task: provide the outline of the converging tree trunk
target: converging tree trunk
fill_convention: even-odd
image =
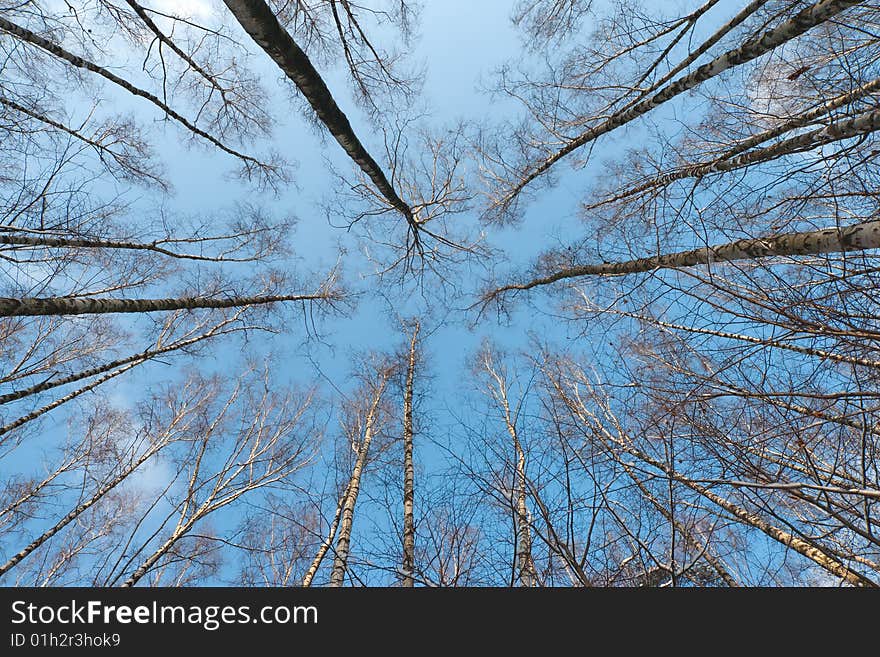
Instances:
[[[372,182],[388,203],[404,217],[410,226],[413,239],[418,240],[418,225],[410,205],[402,199],[380,166],[365,148],[353,129],[348,119],[337,104],[326,84],[305,53],[282,26],[269,6],[262,0],[223,0],[246,32],[296,85],[321,121],[349,156]]]
[[[698,265],[758,259],[774,256],[801,256],[858,251],[880,248],[880,221],[874,220],[842,228],[830,228],[786,234],[764,238],[741,239],[727,244],[621,262],[571,267],[519,284],[512,284],[500,287],[487,295],[490,299],[508,291],[529,289],[555,283],[562,280],[587,276],[617,276],[648,272],[658,269],[670,269],[692,267]]]
[[[681,94],[730,69],[753,60],[832,18],[848,8],[861,4],[866,0],[821,0],[771,30],[753,37],[740,46],[721,55],[658,91],[652,96],[602,121],[598,126],[588,129],[542,162],[525,173],[495,205],[501,208],[510,205],[523,189],[564,157],[601,136],[625,125]]]
[[[44,298],[0,298],[0,317],[118,313],[139,313],[207,308],[216,309],[255,305],[262,305],[280,302],[329,300],[333,296],[330,291],[315,294],[254,296],[231,297],[227,298],[201,297],[188,297],[157,299],[71,298],[64,297]]]
[[[360,424],[362,428],[360,435],[351,435],[350,439],[356,452],[356,460],[349,481],[344,503],[342,507],[340,526],[329,583],[330,587],[342,587],[348,567],[354,514],[361,483],[362,475],[367,463],[370,447],[375,435],[380,407],[385,389],[392,372],[388,367],[378,372],[378,380],[371,392],[368,404]]]
[[[527,503],[528,480],[526,474],[526,457],[516,427],[516,421],[511,409],[505,372],[495,364],[493,354],[487,349],[481,355],[481,365],[491,379],[489,393],[499,407],[506,430],[510,437],[514,460],[513,486],[510,492],[513,509],[516,538],[516,570],[518,583],[525,588],[537,585],[537,575],[532,552],[531,518]]]

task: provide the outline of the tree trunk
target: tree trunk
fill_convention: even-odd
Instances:
[[[490,293],[488,299],[510,290],[525,290],[571,278],[586,276],[615,276],[648,272],[658,269],[691,267],[696,265],[756,259],[773,256],[797,256],[856,251],[880,248],[880,220],[873,220],[842,228],[830,228],[785,234],[773,237],[744,239],[722,245],[620,262],[578,266],[561,270],[548,276],[537,278],[527,283],[504,286]]]
[[[305,53],[281,25],[271,8],[262,0],[224,0],[225,4],[245,31],[269,56],[289,79],[294,82],[322,122],[348,155],[369,178],[389,204],[404,216],[413,231],[414,239],[418,227],[411,208],[399,195],[379,165],[368,152],[355,133],[348,119],[337,104],[326,84]]]
[[[530,514],[527,504],[527,490],[526,463],[524,451],[520,442],[509,403],[506,378],[504,374],[497,371],[492,364],[488,354],[483,361],[484,368],[495,381],[496,387],[492,394],[500,405],[505,426],[511,439],[514,452],[514,484],[511,492],[515,523],[518,578],[521,586],[532,587],[537,583],[537,575],[533,561]]]
[[[332,296],[328,293],[307,295],[249,296],[225,298],[203,297],[188,297],[157,299],[137,299],[70,297],[28,298],[0,298],[0,317],[26,316],[151,312],[189,309],[210,308],[214,309],[267,304],[286,301],[301,301],[327,299]]]
[[[413,587],[415,533],[414,526],[414,477],[413,454],[413,394],[414,380],[417,356],[417,341],[420,325],[416,322],[410,346],[408,365],[404,393],[403,439],[404,447],[404,479],[403,502],[404,515],[403,522],[403,557],[402,570],[403,576],[402,587]]]
[[[96,380],[61,397],[43,406],[0,427],[0,437],[19,427],[31,421],[85,393],[143,363],[145,359],[137,359],[119,368],[109,372]]]
[[[362,474],[367,460],[370,445],[374,436],[376,418],[380,401],[388,380],[389,372],[381,374],[382,378],[379,386],[374,393],[370,406],[366,414],[362,441],[359,447],[355,464],[348,487],[348,492],[342,509],[340,529],[329,583],[330,587],[342,587],[346,573],[351,540],[354,510],[357,501]]]
[[[515,475],[516,487],[515,491],[516,499],[517,535],[518,563],[520,585],[526,587],[536,586],[536,573],[532,553],[532,544],[530,524],[530,516],[526,500],[526,486],[525,455],[513,424],[508,420],[508,430],[512,438],[516,461],[516,470]]]
[[[215,257],[184,253],[179,253],[162,247],[155,243],[142,243],[113,240],[80,238],[72,237],[32,236],[1,234],[0,239],[0,245],[6,244],[14,246],[35,247],[103,249],[136,250],[150,251],[170,257],[180,259],[215,262],[232,261],[240,261],[239,259],[220,256]],[[84,139],[89,144],[97,148],[103,148],[99,143]],[[0,97],[0,105],[4,98]],[[112,151],[104,150],[112,155]]]
[[[836,560],[814,545],[766,521],[759,516],[731,502],[680,474],[667,465],[652,458],[632,445],[623,446],[625,452],[662,471],[668,476],[690,488],[748,525],[760,531],[777,541],[793,549],[832,574],[855,586],[864,586],[875,587],[875,583]]]
[[[80,371],[61,378],[54,378],[54,374],[45,380],[41,382],[15,392],[0,395],[0,405],[12,402],[28,396],[81,380],[102,374],[119,367],[133,363],[141,363],[161,355],[185,348],[216,336],[221,335],[234,329],[222,330],[231,320],[225,320],[204,333],[188,339],[178,341],[166,346],[153,349],[148,349],[130,356],[105,363],[102,365]]]
[[[597,138],[618,128],[649,112],[664,103],[733,67],[746,63],[801,35],[810,29],[828,20],[848,8],[864,3],[866,0],[821,0],[775,28],[751,39],[738,48],[728,51],[689,74],[670,84],[652,96],[613,116],[597,126],[586,131],[527,173],[497,204],[502,207],[507,205],[532,181],[544,173],[554,164],[572,152]]]
[[[616,448],[625,453],[662,472],[673,480],[684,485],[726,511],[745,524],[754,528],[780,543],[794,550],[830,573],[855,586],[878,586],[874,582],[843,564],[812,543],[788,532],[766,521],[758,515],[722,497],[678,472],[672,467],[652,457],[636,447],[625,433],[619,428],[617,437],[607,430],[591,412],[583,406],[583,401],[573,399],[563,390],[561,382],[551,378],[552,385],[575,417],[594,428],[596,437],[616,460],[623,464]],[[616,423],[616,417],[611,420]]]
[[[743,153],[743,146],[739,145],[715,160],[690,165],[657,177],[602,202],[603,205],[630,197],[636,194],[680,180],[690,178],[699,178],[710,174],[730,171],[775,159],[788,154],[812,150],[826,144],[871,133],[880,128],[880,110],[866,112],[850,118],[784,140],[770,146]],[[787,124],[789,130],[796,128],[804,120],[800,117]],[[875,86],[880,89],[880,79]]]
[[[349,482],[340,499],[327,537],[318,550],[309,568],[303,578],[302,583],[302,587],[309,587],[311,584],[327,552],[335,539],[344,506],[348,497],[350,486]]]

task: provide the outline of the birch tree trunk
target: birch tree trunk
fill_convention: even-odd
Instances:
[[[302,586],[307,587],[311,586],[313,580],[336,536],[344,507],[349,494],[350,486],[349,482],[339,501],[327,537],[322,543],[317,552],[309,568],[305,574],[302,581]]]
[[[132,363],[141,363],[159,356],[189,347],[205,340],[235,331],[235,328],[225,328],[240,317],[240,313],[235,313],[234,317],[222,321],[201,334],[152,349],[148,349],[124,358],[118,359],[59,378],[52,375],[41,382],[17,391],[0,395],[0,406],[29,396],[84,379],[89,378]]]
[[[725,36],[737,27],[769,1],[767,0],[753,0],[735,16],[717,30],[698,47],[657,81],[637,98],[633,105],[649,94],[655,91],[693,63]]]
[[[525,454],[519,439],[509,401],[507,380],[503,373],[497,369],[493,363],[491,354],[487,352],[483,356],[483,366],[495,383],[491,394],[499,404],[506,429],[511,439],[514,453],[514,484],[512,494],[515,517],[518,579],[521,586],[528,587],[536,586],[537,576],[532,554],[531,520],[527,502],[527,490],[526,463]]]
[[[402,587],[414,587],[414,559],[415,540],[414,517],[414,477],[413,454],[413,396],[414,380],[417,357],[417,342],[420,326],[417,321],[414,329],[410,346],[404,394],[403,440],[404,446],[403,533],[403,557],[402,570],[403,574]]]
[[[34,420],[85,393],[95,389],[102,384],[124,373],[145,362],[145,359],[139,358],[117,369],[110,371],[94,381],[82,387],[72,391],[61,397],[12,421],[0,426],[0,437],[25,424]]]
[[[701,558],[713,569],[728,587],[738,587],[739,583],[731,574],[721,559],[714,555],[709,545],[700,540],[697,536],[674,517],[673,513],[656,499],[642,480],[638,478],[634,469],[628,464],[620,463],[623,469],[640,490],[644,498],[648,500],[675,528],[686,540],[693,545],[702,556]],[[674,544],[672,547],[674,555]]]
[[[199,510],[184,523],[177,526],[171,536],[151,554],[144,561],[120,586],[123,588],[129,588],[134,587],[141,578],[154,567],[157,562],[175,546],[182,537],[186,536],[195,524],[207,510],[207,506]]]
[[[696,69],[691,73],[668,85],[654,95],[607,119],[595,127],[587,130],[524,175],[495,205],[502,208],[510,204],[527,185],[541,175],[562,158],[599,137],[621,127],[681,94],[730,69],[753,60],[832,18],[846,9],[864,3],[866,0],[821,0],[771,30],[750,39],[738,48],[729,51]]]
[[[387,370],[380,374],[380,381],[378,387],[374,390],[370,405],[365,415],[362,439],[358,447],[356,461],[349,481],[347,494],[342,509],[340,526],[329,583],[330,587],[339,587],[343,585],[348,563],[355,505],[357,501],[362,476],[367,460],[370,446],[374,437],[379,406],[391,372]]]
[[[880,220],[873,220],[842,228],[830,228],[785,234],[773,237],[744,239],[722,245],[620,262],[571,267],[522,284],[513,284],[501,287],[490,293],[487,298],[491,299],[507,291],[524,290],[557,282],[561,280],[586,276],[616,276],[647,272],[659,269],[670,269],[690,267],[697,265],[757,259],[774,256],[799,256],[856,251],[880,248]]]
[[[347,154],[368,177],[389,204],[403,216],[411,227],[414,239],[418,239],[417,234],[418,226],[411,207],[402,199],[380,166],[365,148],[354,131],[347,117],[338,106],[329,89],[305,53],[281,25],[271,8],[262,0],[224,0],[225,4],[245,31],[269,56],[298,88],[323,123]]]
[[[178,520],[170,534],[125,580],[121,586],[132,587],[175,549],[183,539],[189,537],[193,527],[211,514],[264,487],[281,482],[304,463],[299,460],[305,444],[298,437],[302,431],[298,424],[312,403],[310,394],[293,407],[291,397],[278,398],[272,395],[266,385],[259,400],[242,407],[237,412],[246,425],[228,434],[224,427],[228,414],[238,403],[240,392],[255,381],[240,381],[223,406],[200,436],[201,444],[190,455],[191,466],[185,499],[177,507]],[[220,466],[210,464],[210,450],[222,451],[225,440],[227,451]]]
[[[69,297],[29,298],[0,298],[0,317],[55,315],[66,315],[152,312],[207,308],[215,309],[268,304],[279,302],[328,300],[332,298],[332,292],[296,295],[248,296],[226,298],[204,297],[187,297],[156,299],[136,299]]]
[[[745,142],[746,147],[740,144],[713,161],[693,164],[660,176],[592,206],[604,205],[680,180],[691,178],[698,178],[711,174],[729,171],[772,160],[782,156],[814,149],[826,144],[871,133],[880,128],[880,110],[873,110],[784,140],[770,146],[743,153],[750,142],[774,135],[778,130],[768,131]],[[785,130],[793,129],[805,123],[816,112],[811,112],[785,124]],[[880,88],[880,79],[871,85]],[[851,93],[840,98],[852,97]],[[822,105],[821,110],[825,109],[828,105]]]
[[[0,239],[0,245],[5,244],[14,246],[35,247],[103,249],[136,250],[150,251],[173,258],[191,260],[215,262],[234,261],[241,261],[237,258],[220,256],[214,257],[194,254],[180,253],[165,248],[156,243],[142,243],[113,240],[43,236],[33,237],[22,235],[1,234]],[[96,142],[86,141],[91,145],[98,148],[102,146]],[[0,104],[4,100],[0,98]]]

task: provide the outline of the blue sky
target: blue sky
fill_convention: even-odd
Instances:
[[[393,350],[405,340],[396,317],[422,316],[426,370],[430,377],[430,430],[425,437],[442,446],[469,438],[458,423],[476,410],[464,401],[473,398],[468,362],[483,340],[489,338],[510,352],[528,348],[532,336],[601,358],[608,357],[608,334],[593,335],[588,327],[562,321],[555,315],[552,297],[535,306],[517,305],[508,321],[498,323],[491,314],[474,326],[475,313],[465,310],[489,273],[478,265],[454,273],[466,294],[445,309],[429,295],[394,300],[393,312],[377,290],[371,263],[362,255],[356,229],[350,233],[330,225],[321,203],[335,195],[335,180],[328,172],[328,163],[340,171],[351,172],[351,165],[333,139],[305,123],[299,112],[287,110],[286,97],[297,92],[268,59],[255,49],[252,64],[271,91],[274,115],[280,120],[271,145],[296,160],[295,184],[274,197],[228,177],[236,162],[210,148],[181,148],[179,130],[171,124],[154,124],[155,145],[175,192],[162,202],[169,215],[226,213],[237,201],[262,206],[277,216],[296,215],[297,227],[290,240],[297,270],[320,273],[336,264],[340,248],[345,249],[343,277],[357,297],[357,305],[349,315],[322,320],[320,340],[306,341],[297,312],[286,313],[292,322],[282,334],[255,336],[248,355],[258,358],[270,351],[276,355],[278,383],[309,385],[318,381],[325,390],[351,391],[352,354],[368,350]],[[490,83],[492,70],[509,60],[524,60],[521,38],[509,21],[511,2],[499,0],[426,0],[410,59],[427,70],[421,104],[431,109],[427,122],[433,126],[448,126],[460,121],[502,120],[518,109],[509,101],[488,98],[479,86]],[[573,170],[566,161],[556,166],[557,185],[537,192],[520,224],[487,228],[490,244],[502,253],[493,264],[502,273],[524,269],[542,250],[583,237],[579,208],[592,182],[604,174],[602,163],[638,141],[642,128],[633,126],[600,140],[586,169]],[[181,375],[176,359],[164,364],[154,363],[142,368],[141,373],[107,384],[116,403],[126,405],[139,397],[146,385]],[[378,148],[382,141],[368,117],[356,107],[340,69],[320,69],[368,150]],[[233,374],[243,361],[237,344],[227,343],[199,363],[209,371]],[[130,111],[147,123],[156,120],[155,108],[123,94],[105,90],[112,101],[102,109],[107,112]],[[420,466],[428,476],[436,476],[446,468],[443,451],[424,443],[416,446]],[[152,208],[157,200],[150,192],[128,191],[133,210]],[[47,436],[64,430],[65,414],[57,412],[44,427]],[[671,120],[678,106],[672,103],[650,117],[655,123]],[[30,450],[21,450],[17,459],[5,461],[4,467],[18,467],[33,455]],[[383,525],[388,520],[380,514],[358,518],[356,523]],[[727,16],[738,3],[724,1],[712,12]],[[461,216],[463,221],[478,228],[475,213]],[[160,478],[165,475],[160,467],[147,475]],[[191,0],[193,8],[198,11],[201,0]],[[501,424],[486,430],[504,432]]]

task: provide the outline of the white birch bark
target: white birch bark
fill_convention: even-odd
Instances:
[[[512,284],[498,288],[488,295],[489,300],[505,292],[515,290],[526,290],[568,279],[586,276],[616,276],[648,272],[659,269],[692,267],[698,265],[757,259],[775,256],[800,256],[847,252],[880,248],[880,220],[873,220],[842,228],[830,228],[786,234],[772,237],[744,239],[726,244],[620,262],[578,266],[564,269],[544,277],[537,278],[522,284]]]
[[[495,369],[490,356],[486,355],[483,361],[483,367],[496,383],[491,394],[499,404],[506,429],[511,439],[514,452],[514,485],[512,493],[515,516],[517,555],[517,567],[519,584],[524,587],[536,586],[537,576],[532,553],[531,521],[527,501],[527,491],[528,485],[525,454],[517,432],[514,419],[511,411],[505,377]]]
[[[243,261],[243,259],[220,256],[213,257],[194,254],[180,253],[164,248],[158,243],[144,243],[114,240],[67,237],[14,235],[10,234],[0,234],[0,245],[6,245],[28,247],[65,248],[106,249],[149,251],[173,258],[199,261],[226,262]]]
[[[355,506],[357,501],[362,476],[367,460],[371,443],[374,437],[375,428],[379,406],[391,372],[382,372],[379,385],[373,393],[370,405],[364,419],[364,427],[362,439],[358,448],[356,461],[351,476],[342,508],[339,535],[334,554],[334,559],[329,582],[330,587],[339,587],[343,585],[348,563]]]
[[[880,110],[874,110],[789,138],[767,147],[744,152],[754,142],[760,139],[767,139],[805,124],[816,111],[805,114],[775,129],[764,132],[744,142],[712,161],[693,164],[659,176],[591,206],[593,208],[615,202],[654,188],[664,186],[676,181],[730,171],[773,160],[786,155],[815,149],[827,144],[871,133],[880,128]],[[880,89],[880,79],[871,84],[876,89]]]
[[[494,204],[501,208],[508,206],[528,184],[544,173],[557,162],[580,147],[646,114],[657,107],[681,94],[730,69],[753,60],[832,18],[846,9],[864,3],[866,0],[821,0],[771,30],[750,39],[738,48],[728,51],[660,90],[655,94],[616,114],[572,140],[561,149],[530,170],[505,194]]]
[[[156,299],[139,299],[68,297],[30,298],[0,298],[0,317],[27,316],[151,312],[207,308],[214,309],[269,304],[278,302],[330,300],[334,295],[330,292],[314,294],[292,295],[249,296],[222,298],[216,297],[187,297]]]
[[[188,130],[209,142],[223,151],[240,159],[247,165],[265,169],[265,165],[254,158],[239,152],[227,146],[215,137],[201,129],[170,107],[155,95],[134,85],[106,69],[68,51],[59,45],[52,42],[23,27],[13,23],[0,16],[0,29],[61,59],[78,68],[90,71],[106,79],[134,95],[144,98],[162,110],[166,115],[182,125]]]
[[[124,358],[118,359],[59,378],[50,378],[26,388],[13,392],[0,395],[0,405],[12,402],[22,398],[107,372],[116,368],[136,362],[144,362],[155,357],[188,347],[210,338],[232,332],[236,329],[224,329],[224,327],[232,323],[232,318],[221,322],[207,331],[194,337],[176,341],[163,347],[148,349]],[[239,314],[237,313],[233,319],[237,319]]]
[[[417,343],[420,325],[416,322],[410,346],[404,394],[403,441],[404,445],[403,532],[402,586],[410,588],[414,586],[415,540],[414,509],[413,420],[413,397],[414,381],[417,357]]]

